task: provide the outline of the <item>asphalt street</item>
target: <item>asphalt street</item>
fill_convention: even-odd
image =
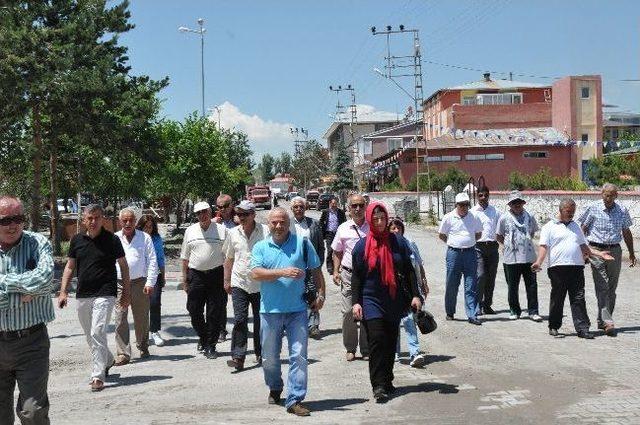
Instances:
[[[90,354],[77,318],[75,299],[70,299],[69,308],[56,311],[58,318],[48,326],[51,339],[51,369],[49,383],[50,413],[53,424],[137,424],[316,423],[329,424],[344,423],[522,424],[581,423],[640,424],[640,337],[640,313],[637,308],[640,297],[639,269],[624,266],[620,280],[615,318],[620,332],[615,339],[597,332],[594,340],[582,340],[575,336],[567,300],[563,327],[564,339],[548,336],[546,322],[536,323],[525,318],[515,321],[508,320],[507,289],[501,265],[496,285],[494,307],[500,314],[485,317],[482,327],[470,325],[464,319],[463,296],[458,296],[457,321],[446,322],[443,303],[445,245],[438,240],[434,229],[409,227],[407,235],[416,241],[426,262],[425,266],[431,290],[427,304],[438,320],[439,327],[433,334],[420,337],[421,348],[427,354],[427,365],[420,369],[410,368],[404,359],[394,367],[397,392],[387,404],[379,405],[372,402],[366,361],[346,362],[341,336],[338,288],[328,282],[327,302],[321,314],[322,339],[309,341],[309,378],[306,405],[313,411],[310,418],[298,418],[286,413],[284,407],[267,405],[268,391],[261,371],[249,354],[246,371],[235,373],[225,364],[229,358],[230,340],[219,345],[220,357],[211,361],[196,352],[196,340],[185,306],[185,293],[176,289],[177,261],[173,259],[168,266],[168,283],[163,296],[162,334],[169,340],[164,347],[150,347],[151,357],[140,361],[135,354],[130,364],[112,370],[104,391],[94,394],[89,390]],[[541,315],[547,317],[550,287],[545,271],[538,275]],[[595,324],[596,303],[590,270],[586,269],[588,310]],[[115,349],[112,324],[109,336],[110,346]],[[521,304],[526,305],[524,290],[521,286]],[[229,302],[229,331],[232,314]],[[284,361],[283,376],[288,371]]]

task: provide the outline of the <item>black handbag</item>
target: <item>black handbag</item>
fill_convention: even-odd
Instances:
[[[437,323],[433,315],[429,312],[425,310],[421,310],[413,314],[414,321],[418,328],[422,334],[427,334],[432,332],[437,329]]]
[[[311,307],[315,301],[317,297],[317,290],[315,282],[312,275],[307,268],[308,251],[307,244],[307,240],[305,237],[303,240],[303,258],[305,265],[305,270],[304,291],[302,297],[308,306]]]

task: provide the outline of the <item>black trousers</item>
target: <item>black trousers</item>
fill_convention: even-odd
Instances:
[[[227,315],[227,311],[228,299],[229,297],[225,290],[224,294],[223,307],[222,305],[223,311],[223,315],[221,319],[219,331],[221,335],[221,333],[226,332]]]
[[[477,290],[478,306],[482,308],[490,308],[492,304],[498,265],[499,261],[498,242],[478,242],[475,246],[477,258],[477,271],[478,285]]]
[[[188,282],[187,309],[190,315],[192,325],[199,337],[202,344],[206,346],[215,346],[217,342],[220,328],[220,323],[226,316],[226,310],[224,310],[224,295],[226,295],[223,284],[223,266],[205,271],[200,271],[193,269],[189,269],[187,278]],[[206,309],[206,319],[205,316],[205,307]]]
[[[234,317],[234,324],[232,332],[231,347],[231,352],[232,358],[244,360],[246,356],[248,335],[248,321],[249,305],[251,307],[253,318],[253,343],[254,351],[256,356],[261,356],[260,327],[260,292],[250,294],[240,288],[232,287],[232,298]]]
[[[325,233],[326,256],[326,267],[327,271],[331,276],[333,273],[333,257],[332,259],[333,249],[330,247],[333,241],[336,233],[327,231]]]
[[[150,305],[149,309],[150,315],[150,321],[149,332],[158,332],[161,328],[161,301],[162,291],[165,284],[164,273],[159,273],[157,280],[155,288],[154,286],[154,291],[150,299]]]
[[[549,329],[559,329],[562,324],[563,310],[565,298],[568,292],[574,326],[577,331],[588,331],[590,325],[590,321],[587,312],[585,300],[585,289],[584,266],[555,266],[548,268],[548,273],[551,283],[550,305],[549,312]]]
[[[383,319],[370,319],[362,322],[366,330],[369,348],[369,370],[371,385],[374,390],[379,387],[387,388],[391,385],[394,378],[393,371],[399,328],[399,321],[387,321]]]
[[[531,263],[521,263],[519,264],[503,264],[505,277],[508,287],[508,301],[511,313],[520,315],[522,311],[519,300],[519,284],[521,276],[524,281],[526,291],[528,311],[529,315],[539,314],[536,273],[531,270]]]

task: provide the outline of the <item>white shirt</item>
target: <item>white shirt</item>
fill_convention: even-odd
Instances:
[[[156,283],[159,272],[155,251],[151,237],[146,233],[136,229],[134,235],[130,243],[122,230],[114,233],[120,240],[125,253],[125,256],[129,270],[129,276],[131,280],[141,278],[146,278],[145,286],[154,287]],[[117,275],[117,279],[122,279],[120,267],[116,261]]]
[[[310,237],[310,228],[308,227],[306,217],[303,217],[302,221],[298,222],[293,216],[290,221],[290,231],[295,234],[299,235],[301,237],[309,239]]]
[[[354,221],[350,219],[340,225],[337,230],[333,241],[331,247],[334,251],[343,253],[341,265],[350,269],[352,268],[352,251],[355,245],[361,238],[365,238],[369,231],[369,226],[365,220],[361,226],[357,226]]]
[[[454,248],[469,248],[475,246],[476,243],[475,234],[483,232],[483,225],[479,218],[473,213],[469,212],[463,217],[459,216],[456,209],[446,214],[443,218],[439,229],[439,233],[447,235],[447,246]]]
[[[548,267],[564,265],[571,265],[584,266],[585,262],[582,254],[581,245],[586,245],[587,241],[579,225],[573,221],[566,225],[556,219],[554,219],[545,224],[541,230],[539,244],[547,247],[548,257],[549,262]]]
[[[227,235],[223,245],[223,249],[226,259],[234,259],[231,275],[231,286],[240,288],[250,294],[260,292],[261,282],[252,280],[250,276],[250,271],[251,253],[255,244],[269,236],[269,230],[267,225],[256,223],[255,227],[248,238],[242,226],[238,226],[232,229],[228,230]]]
[[[225,226],[212,221],[205,232],[198,222],[188,227],[185,232],[181,251],[180,258],[184,260],[188,260],[188,267],[196,270],[203,271],[214,269],[223,265],[224,257],[222,249],[223,243],[226,237],[227,231]]]
[[[485,210],[479,203],[470,209],[480,220],[483,226],[482,235],[478,241],[485,242],[496,241],[496,230],[498,221],[501,215],[492,205],[488,205]]]

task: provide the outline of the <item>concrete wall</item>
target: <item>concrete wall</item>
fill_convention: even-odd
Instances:
[[[506,105],[452,105],[451,110],[453,121],[453,126],[457,129],[476,129],[481,130],[486,129],[511,128],[550,127],[552,122],[551,115],[551,104],[542,102],[540,103],[529,103]]]
[[[557,215],[560,200],[566,197],[570,197],[577,203],[577,216],[591,203],[600,200],[601,196],[599,192],[575,192],[553,191],[523,191],[523,195],[527,201],[525,208],[542,224],[546,222]],[[629,210],[633,222],[632,231],[635,238],[640,237],[640,192],[620,192],[617,202]],[[383,202],[389,209],[390,213],[395,214],[393,203],[407,197],[415,200],[416,192],[378,192],[369,194],[373,199]],[[509,192],[500,192],[496,191],[491,194],[490,202],[500,211],[506,211]],[[427,211],[429,203],[429,196],[424,192],[421,196],[421,211]],[[435,211],[438,204],[439,191],[431,194],[431,201]],[[444,211],[440,211],[441,217]]]

